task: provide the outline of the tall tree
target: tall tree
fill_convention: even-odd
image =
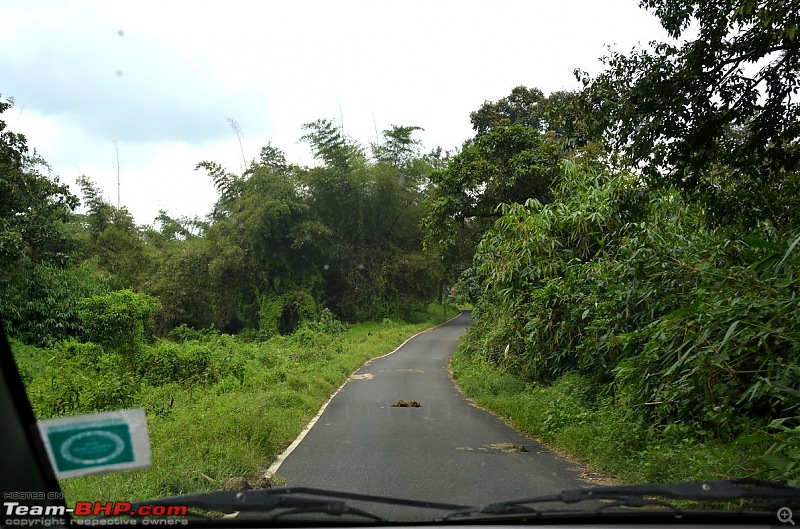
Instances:
[[[542,132],[547,128],[546,109],[546,98],[541,90],[537,88],[529,88],[522,86],[518,86],[513,89],[511,94],[495,102],[485,101],[481,108],[471,113],[470,117],[473,128],[478,135],[485,134],[496,128],[513,125],[522,125]]]
[[[125,207],[117,208],[106,201],[97,185],[84,175],[77,179],[83,193],[84,203],[87,210],[85,217],[86,224],[82,252],[84,258],[96,257],[101,267],[115,277],[117,286],[121,288],[140,287],[145,280],[153,258],[145,244],[142,230],[137,226],[133,217]]]
[[[254,160],[242,176],[233,175],[214,162],[203,162],[197,166],[208,169],[220,193],[215,221],[205,232],[206,249],[195,243],[193,261],[198,267],[203,262],[207,263],[210,296],[214,322],[218,327],[230,332],[239,330],[242,326],[257,327],[260,298],[269,295],[281,295],[304,284],[313,260],[310,256],[314,231],[308,222],[308,207],[300,193],[300,187],[294,174],[295,168],[286,165],[283,153],[269,145],[262,149],[259,162]]]
[[[6,281],[24,263],[52,260],[63,260],[66,256],[66,243],[63,231],[63,224],[69,218],[70,212],[78,205],[78,200],[58,178],[50,175],[46,162],[34,152],[30,153],[25,136],[8,130],[5,121],[0,120],[0,270],[2,274],[0,281]],[[13,100],[0,101],[0,115],[13,107]],[[41,169],[48,170],[48,174],[42,174]]]
[[[309,131],[300,139],[308,142],[315,157],[326,164],[330,168],[341,170],[347,170],[355,158],[363,158],[363,150],[342,132],[340,128],[336,127],[332,121],[324,119],[318,119],[317,121],[304,124],[303,129]]]
[[[582,73],[597,119],[607,127],[611,148],[625,152],[631,164],[640,168],[651,184],[674,184],[698,198],[719,221],[751,225],[764,218],[780,226],[796,216],[798,210],[800,153],[796,143],[800,137],[800,108],[796,98],[800,69],[800,3],[781,0],[735,0],[724,3],[710,0],[643,0],[640,5],[655,12],[672,39],[686,39],[682,44],[653,42],[650,48],[626,54],[613,52],[604,59],[609,69],[593,80]]]
[[[421,141],[412,137],[413,133],[424,129],[417,126],[403,126],[393,125],[391,128],[383,131],[383,142],[372,146],[373,156],[379,162],[401,167],[406,165],[419,156]]]
[[[519,86],[513,89],[510,95],[495,102],[486,101],[471,117],[476,136],[464,143],[461,152],[449,158],[446,167],[431,173],[432,194],[429,201],[430,211],[424,222],[429,234],[427,239],[447,246],[456,241],[471,240],[473,246],[497,217],[496,207],[501,204],[522,203],[532,198],[546,203],[549,199],[553,177],[561,171],[559,165],[562,158],[575,158],[585,163],[595,163],[600,153],[598,132],[584,108],[581,94],[570,92],[555,92],[547,97],[538,89]],[[466,226],[470,226],[471,237],[464,238]]]

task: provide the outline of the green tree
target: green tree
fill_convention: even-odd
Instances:
[[[445,167],[430,173],[429,211],[424,221],[428,244],[439,244],[445,249],[456,243],[466,245],[467,249],[450,257],[463,262],[462,254],[471,254],[478,241],[498,216],[497,207],[501,204],[523,203],[531,198],[547,203],[550,199],[552,180],[560,171],[559,164],[562,158],[570,158],[585,164],[601,167],[598,129],[586,110],[583,95],[572,92],[555,92],[547,97],[538,89],[519,86],[513,89],[510,95],[495,102],[486,101],[471,117],[476,136],[464,143],[461,152],[447,159]],[[464,268],[455,271],[459,275]]]
[[[158,215],[155,220],[160,226],[157,239],[159,239],[163,242],[167,242],[188,239],[196,237],[207,228],[207,224],[196,218],[190,219],[184,216],[179,219],[171,218],[165,210],[160,210]]]
[[[330,154],[320,159],[325,165],[301,171],[299,175],[314,219],[326,229],[317,240],[325,287],[325,296],[331,308],[341,317],[352,320],[390,316],[401,303],[395,294],[398,283],[411,287],[412,282],[396,281],[399,262],[412,263],[406,257],[419,252],[423,234],[418,225],[425,211],[423,190],[429,173],[436,162],[436,155],[421,155],[421,142],[412,136],[420,127],[395,125],[383,132],[383,141],[378,145],[372,145],[372,161],[368,160],[363,151],[351,140],[341,137],[339,131],[328,127],[321,129],[326,133],[306,136],[314,152],[325,152],[332,144],[348,160],[347,164],[328,162],[338,157]],[[437,263],[431,256],[425,256],[426,266],[417,269],[419,281],[428,282],[439,273]],[[429,292],[423,296],[420,289],[411,289],[403,299],[417,302],[436,294]],[[323,121],[310,125],[317,130]],[[321,141],[322,138],[332,138],[337,141]]]
[[[10,280],[20,267],[44,261],[65,261],[68,245],[63,232],[63,225],[79,202],[66,186],[59,183],[58,178],[49,175],[49,168],[44,160],[35,153],[30,153],[25,136],[8,130],[5,121],[0,120],[0,272],[0,288]],[[13,100],[0,101],[0,115],[13,107]],[[42,168],[48,171],[47,176],[40,172]]]
[[[78,179],[84,198],[87,211],[84,217],[85,228],[82,252],[86,259],[96,256],[101,267],[114,276],[119,287],[139,287],[146,279],[152,263],[152,258],[145,244],[143,231],[136,225],[134,219],[125,207],[117,208],[104,201],[101,192],[92,181],[84,175]]]
[[[309,218],[307,198],[301,196],[299,184],[295,176],[295,168],[287,165],[283,153],[268,145],[261,152],[261,159],[253,162],[241,177],[228,173],[217,164],[208,161],[197,165],[209,170],[220,192],[214,221],[205,232],[204,242],[195,246],[197,252],[190,255],[197,267],[191,267],[199,273],[207,265],[209,302],[214,324],[226,332],[235,332],[244,327],[258,328],[260,306],[263,300],[282,296],[292,290],[306,288],[308,283],[315,280],[314,266],[318,239],[325,230],[323,226]],[[175,253],[174,258],[182,260],[190,256],[182,253]],[[172,291],[179,289],[179,284],[168,288]],[[164,278],[163,285],[168,285],[172,280]]]
[[[473,233],[471,238],[473,245],[498,216],[496,209],[500,203],[522,203],[532,197],[544,202],[549,200],[551,182],[558,169],[558,162],[562,154],[560,143],[553,135],[545,135],[530,127],[516,124],[494,128],[465,143],[461,152],[449,159],[446,168],[431,173],[432,192],[429,201],[429,212],[424,224],[429,233],[429,237],[446,247],[464,239],[464,234]]]
[[[163,335],[176,326],[185,325],[197,329],[207,328],[215,323],[212,285],[209,267],[212,257],[211,248],[206,237],[191,237],[181,240],[174,240],[167,244],[160,244],[159,257],[155,264],[153,273],[144,284],[145,291],[159,298],[161,307],[156,317],[157,328]]]
[[[231,204],[241,195],[241,186],[243,178],[227,171],[218,162],[208,161],[202,161],[195,166],[195,170],[205,169],[211,178],[219,195],[211,216],[212,220],[222,218],[229,214],[231,209]]]
[[[69,317],[72,310],[65,296],[78,286],[59,269],[68,263],[72,247],[67,224],[78,201],[68,188],[51,175],[45,161],[34,152],[30,153],[25,136],[9,131],[4,120],[0,120],[0,319],[6,322],[10,333],[40,343],[47,343],[74,330]],[[13,107],[13,100],[0,101],[0,115]]]
[[[414,126],[403,126],[393,125],[391,128],[383,131],[383,143],[372,146],[373,156],[380,163],[384,163],[399,167],[407,166],[413,160],[419,157],[421,141],[412,137],[414,131],[425,130],[420,127]]]
[[[198,325],[197,309],[207,302],[213,323],[226,332],[258,328],[262,335],[291,332],[314,312],[326,306],[344,319],[353,320],[392,316],[392,312],[430,300],[436,294],[434,286],[442,275],[437,255],[420,253],[423,233],[419,225],[425,211],[425,178],[439,160],[436,154],[421,155],[421,142],[412,136],[420,128],[394,126],[384,132],[382,144],[372,146],[372,156],[326,119],[306,124],[303,141],[308,141],[320,164],[310,168],[288,165],[282,152],[268,144],[240,177],[213,162],[198,163],[198,168],[207,170],[221,194],[210,223],[199,241],[177,241],[169,250],[153,287],[164,303],[163,316],[170,322]],[[202,278],[204,266],[208,273],[203,295],[185,296],[173,267],[182,262],[192,270],[193,277]],[[179,228],[168,219],[161,219],[174,229]]]
[[[485,134],[496,128],[514,125],[521,125],[542,132],[547,129],[546,106],[546,98],[540,89],[521,86],[513,88],[510,95],[500,99],[495,102],[485,101],[481,108],[471,113],[470,117],[473,128],[478,135]]]
[[[308,142],[315,157],[325,163],[327,167],[343,171],[348,169],[354,161],[364,158],[362,149],[329,120],[321,119],[303,125],[303,129],[309,131],[300,139]]]
[[[45,347],[51,347],[61,340],[80,337],[84,330],[78,317],[80,300],[95,295],[105,294],[110,291],[109,278],[98,266],[95,260],[88,260],[75,267],[63,267],[52,263],[42,262],[30,267],[26,267],[17,274],[11,287],[4,295],[0,296],[0,313],[7,332],[27,343]]]
[[[650,49],[637,50],[629,54],[612,52],[604,59],[608,69],[593,80],[581,73],[597,120],[605,126],[611,147],[625,155],[632,166],[639,167],[650,183],[676,185],[702,203],[717,221],[751,226],[765,218],[779,228],[797,218],[800,192],[798,139],[800,135],[799,104],[796,99],[800,66],[800,4],[781,0],[738,0],[727,2],[704,0],[643,0],[640,5],[655,12],[672,39],[689,38],[680,44],[653,42]]]
[[[513,89],[510,95],[495,102],[487,101],[479,109],[470,114],[473,129],[478,136],[488,133],[497,128],[519,125],[527,127],[542,133],[551,132],[561,139],[566,154],[577,155],[583,151],[591,159],[597,156],[597,144],[601,139],[602,131],[591,112],[583,93],[571,91],[556,91],[545,97],[540,89],[518,86]]]

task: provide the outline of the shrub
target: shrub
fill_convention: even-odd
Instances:
[[[175,327],[169,331],[168,335],[170,339],[180,342],[194,340],[203,340],[208,338],[209,336],[218,335],[219,331],[215,328],[213,324],[204,329],[196,329],[184,324],[178,325],[180,326]]]
[[[331,335],[337,335],[347,331],[347,325],[341,322],[329,309],[325,308],[320,311],[319,315],[315,320],[306,322],[303,327],[306,327],[314,332]]]
[[[34,378],[28,388],[28,393],[37,417],[41,419],[52,417],[124,409],[132,406],[140,385],[131,373],[121,370],[118,356],[114,354],[102,353],[92,362],[84,358],[71,358],[59,355],[52,357],[46,368]]]
[[[6,291],[8,296],[0,296],[0,315],[10,335],[17,337],[27,343],[44,347],[53,346],[61,340],[79,337],[84,330],[79,317],[80,301],[84,298],[109,292],[109,279],[99,271],[94,261],[87,261],[74,269],[63,268],[49,263],[41,263],[29,268],[24,269],[16,276],[12,285]]]
[[[143,347],[137,357],[136,372],[144,382],[155,387],[175,382],[189,384],[206,384],[216,382],[228,376],[243,380],[245,366],[243,356],[213,342],[191,342],[175,343],[159,339],[157,343]]]
[[[98,295],[82,300],[80,304],[80,316],[86,337],[90,341],[115,350],[121,353],[132,367],[135,363],[135,354],[143,343],[152,338],[155,326],[154,317],[159,308],[158,299],[143,293],[136,293],[129,290],[122,290],[102,295]]]

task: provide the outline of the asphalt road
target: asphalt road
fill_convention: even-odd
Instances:
[[[288,480],[288,485],[315,487],[368,494],[472,505],[484,505],[494,501],[555,492],[585,486],[569,463],[508,426],[491,414],[470,404],[456,388],[448,372],[448,358],[456,349],[458,340],[469,324],[469,314],[463,313],[457,319],[414,338],[392,354],[370,361],[359,369],[335,396],[304,438],[273,471],[279,477]],[[431,511],[416,514],[402,508],[358,504],[373,512],[402,519],[431,518]],[[398,400],[418,401],[422,407],[392,407]],[[519,451],[522,444],[528,451]]]

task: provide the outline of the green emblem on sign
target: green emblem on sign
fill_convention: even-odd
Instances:
[[[115,464],[133,463],[134,459],[133,444],[128,424],[121,420],[110,420],[94,422],[73,424],[50,428],[47,433],[56,467],[59,472]]]
[[[42,421],[38,422],[38,428],[57,478],[64,478],[149,467],[151,463],[151,455],[146,417],[143,408],[67,417]]]

